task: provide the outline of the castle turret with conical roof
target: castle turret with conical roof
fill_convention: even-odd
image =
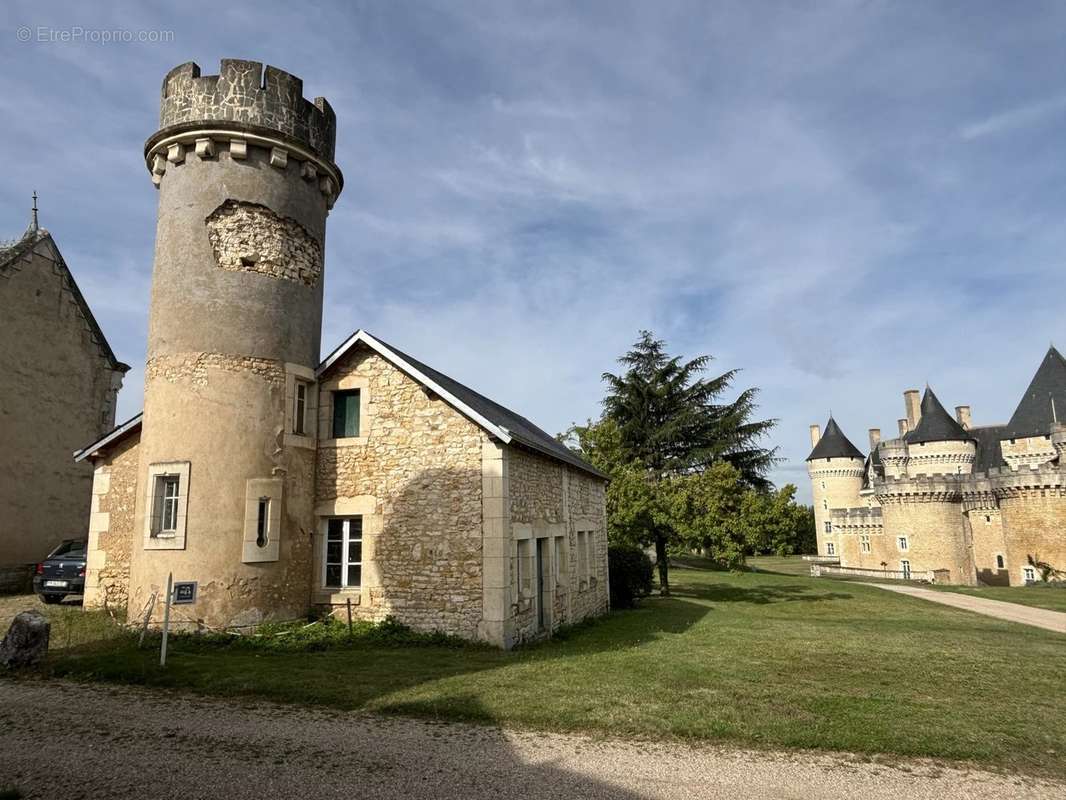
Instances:
[[[968,474],[972,471],[976,450],[974,437],[964,429],[960,423],[948,413],[931,388],[927,386],[921,401],[920,414],[917,424],[904,438],[907,445],[907,471],[910,476],[931,475],[951,475]]]
[[[833,532],[830,511],[835,508],[850,508],[862,505],[861,494],[864,472],[864,456],[842,431],[831,415],[825,427],[824,434],[820,433],[817,424],[810,428],[812,449],[807,459],[808,471],[812,483],[818,550],[818,556],[840,556],[840,538]]]

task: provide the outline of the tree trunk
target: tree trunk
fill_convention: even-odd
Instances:
[[[660,596],[669,596],[668,560],[666,544],[666,537],[660,534],[656,534],[655,541],[656,559],[659,573],[660,585]]]

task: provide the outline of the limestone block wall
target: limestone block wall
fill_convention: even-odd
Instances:
[[[41,560],[64,539],[84,537],[89,518],[93,472],[88,463],[75,463],[71,454],[113,427],[115,402],[123,374],[110,359],[99,332],[79,302],[80,295],[50,236],[27,242],[0,267],[0,439],[3,449],[3,467],[0,471],[0,567],[23,565]]]
[[[509,513],[515,544],[511,557],[511,580],[512,588],[511,631],[515,642],[547,635],[552,629],[605,613],[609,606],[605,501],[605,483],[589,474],[513,444],[509,449]],[[538,538],[546,540],[544,563],[546,593],[540,600],[547,610],[544,630],[540,629],[536,596],[529,589],[536,581],[535,543]],[[526,535],[530,543],[523,563],[518,543]],[[519,575],[526,575],[525,592],[518,590]],[[561,539],[563,547],[557,547],[556,539]],[[579,545],[585,546],[584,554],[580,552]]]
[[[991,502],[988,506],[971,508],[966,515],[966,522],[973,548],[973,553],[977,579],[981,583],[991,585],[1009,585],[1011,574],[1009,555],[1003,524],[1002,512],[998,506]],[[1001,556],[1005,562],[1003,567],[998,567],[997,556]],[[1014,584],[1020,581],[1020,567],[1014,577]]]
[[[91,515],[89,525],[84,601],[84,607],[99,607],[118,608],[127,606],[131,550],[135,543],[135,516],[138,485],[139,436],[131,435],[127,440],[116,445],[106,456],[95,462]]]
[[[881,497],[885,535],[879,559],[888,562],[888,569],[900,569],[900,560],[908,560],[912,571],[947,569],[950,583],[973,585],[976,581],[972,552],[961,506],[961,498],[956,500],[932,493]],[[899,537],[906,537],[907,550],[900,549]]]
[[[1021,469],[1031,469],[1036,468],[1056,458],[1058,454],[1050,435],[1006,440],[1001,442],[1002,454],[1010,469],[1014,471]]]
[[[1049,563],[1058,570],[1066,570],[1066,487],[1060,485],[1013,487],[1004,490],[1000,497],[1000,504],[1004,539],[1006,544],[1007,564],[1011,585],[1021,585],[1023,581],[1023,568],[1027,566],[1029,557]]]
[[[322,408],[328,408],[330,387],[359,386],[365,406],[357,441],[320,439],[316,465],[316,512],[321,520],[316,535],[316,560],[322,545],[324,519],[347,508],[365,508],[363,553],[363,586],[354,592],[325,591],[320,573],[314,576],[313,600],[321,607],[340,609],[351,598],[358,618],[378,620],[390,615],[420,631],[440,631],[475,639],[482,613],[482,448],[484,436],[479,428],[366,347],[357,347],[324,378],[319,388]]]
[[[971,473],[976,450],[973,441],[945,441],[914,444],[907,445],[906,475],[913,477],[936,475],[967,475]]]
[[[831,521],[831,510],[868,505],[861,496],[863,476],[863,460],[855,458],[833,458],[808,462],[808,472],[812,483],[818,555],[838,555],[843,544],[837,532],[826,532],[826,523]],[[829,554],[828,543],[833,543],[834,554]]]

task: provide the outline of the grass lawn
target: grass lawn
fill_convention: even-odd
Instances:
[[[747,565],[755,571],[776,573],[809,577],[811,573],[811,562],[805,561],[800,555],[788,556],[778,556],[766,555],[764,556],[752,556],[747,558]]]
[[[337,707],[558,730],[576,730],[642,737],[733,741],[744,745],[811,748],[966,759],[1027,772],[1066,776],[1066,637],[854,584],[765,573],[727,573],[679,568],[673,572],[674,597],[649,599],[639,610],[622,612],[551,642],[506,653],[480,647],[410,646],[359,643],[316,652],[277,652],[173,639],[168,667],[159,669],[156,650],[137,650],[130,636],[55,651],[50,660],[50,674],[63,677],[179,688],[230,697],[240,695]]]

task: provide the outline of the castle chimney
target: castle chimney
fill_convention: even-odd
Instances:
[[[811,444],[812,448],[816,446],[820,440],[820,430],[819,425],[815,424],[810,426],[810,436]]]
[[[908,419],[903,418],[898,420],[898,426],[899,436],[902,437],[909,432]]]
[[[918,389],[911,389],[904,392],[905,407],[908,426],[908,430],[915,430],[919,422],[921,416],[920,409],[920,394]]]
[[[872,428],[868,430],[869,436],[869,443],[871,451],[875,450],[880,442],[881,438],[881,432],[879,428]]]
[[[967,405],[960,405],[955,408],[957,422],[966,430],[969,430],[971,426],[971,408]]]

